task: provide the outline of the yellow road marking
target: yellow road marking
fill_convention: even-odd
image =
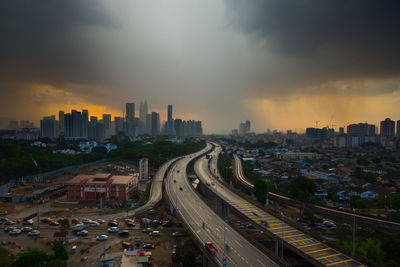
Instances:
[[[297,234],[295,235],[285,236],[285,238],[288,238],[300,236],[305,235],[303,234]]]
[[[287,228],[291,226],[283,226],[285,227],[281,227],[269,228],[267,229],[270,230],[278,229]]]
[[[326,259],[324,258],[334,257],[342,254],[340,253],[336,254],[334,254],[330,255],[317,258],[315,259],[317,260]]]
[[[269,224],[269,226],[276,225],[284,225],[284,223],[272,223],[274,224]]]
[[[340,261],[328,264],[325,266],[330,266],[342,263],[351,261],[354,259],[349,259],[341,261]]]
[[[316,243],[309,244],[297,247],[295,248],[302,248],[316,245],[321,244],[320,242],[316,242]]]
[[[285,233],[298,231],[296,230],[290,230],[290,231],[276,232],[272,232],[275,234],[280,234]]]
[[[305,238],[307,239],[302,239],[298,240],[288,241],[288,243],[294,243],[304,241],[310,240],[313,238]]]
[[[330,249],[332,248],[323,248],[325,249],[321,249],[307,252],[305,253],[309,254],[314,253],[322,251],[325,251]]]

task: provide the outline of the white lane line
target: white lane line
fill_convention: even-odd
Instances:
[[[258,262],[265,267],[267,266],[263,263],[263,262],[258,259],[257,260]]]
[[[241,247],[243,247],[242,244],[240,244],[237,240],[233,240]]]

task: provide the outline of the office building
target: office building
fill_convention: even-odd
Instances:
[[[138,187],[139,174],[137,173],[130,175],[121,176],[108,173],[99,173],[94,175],[77,175],[65,184],[68,186],[67,197],[68,201],[93,201],[103,197],[108,201],[115,203],[117,202],[122,203],[129,199],[132,193],[137,191]]]
[[[151,115],[151,133],[152,135],[156,135],[160,134],[160,114],[156,112],[152,112]]]
[[[88,110],[84,109],[83,111],[82,109],[82,137],[86,139],[88,138],[88,123],[89,117]]]
[[[55,115],[49,117],[45,117],[41,120],[40,121],[40,137],[42,138],[46,138],[53,139],[57,138],[57,122],[55,119]]]
[[[343,135],[344,133],[344,127],[340,127],[339,130],[339,135]]]
[[[178,118],[174,120],[174,124],[175,130],[177,136],[182,137],[184,136],[183,123],[184,122],[180,119]]]
[[[139,160],[139,175],[140,181],[144,181],[148,179],[148,160],[147,158],[143,158]]]
[[[249,133],[251,129],[251,124],[249,120],[245,120],[247,121],[243,123],[240,123],[239,128],[239,134],[243,135]]]
[[[59,133],[62,135],[64,135],[64,111],[60,110],[58,114],[59,128]]]
[[[347,126],[347,134],[355,136],[370,136],[375,135],[375,125],[364,123],[359,123],[357,124],[352,124]]]
[[[146,99],[143,104],[143,102],[140,103],[139,118],[139,134],[143,134],[148,133],[147,128],[147,123],[148,105]]]
[[[384,119],[386,120],[380,122],[380,135],[383,137],[390,138],[394,138],[395,136],[395,122],[389,118]]]
[[[123,117],[116,117],[114,118],[115,122],[115,132],[117,136],[124,136],[125,134],[125,122]]]
[[[103,114],[103,120],[102,120],[104,125],[104,129],[105,139],[107,139],[111,138],[112,134],[111,118],[111,114]]]

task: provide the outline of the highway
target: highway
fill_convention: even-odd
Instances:
[[[211,149],[212,145],[208,143],[206,148],[196,153],[186,156],[174,163],[170,171],[167,176],[166,191],[170,201],[177,210],[185,223],[201,244],[204,244],[210,241],[214,243],[218,251],[214,259],[222,267],[222,258],[224,254],[224,232],[226,243],[229,247],[226,253],[228,266],[235,266],[239,267],[246,266],[280,266],[276,262],[272,260],[243,237],[225,222],[207,206],[197,194],[187,177],[186,170],[189,163],[196,157]],[[203,222],[206,224],[203,228]]]
[[[332,215],[343,218],[345,215],[350,221],[355,216],[357,220],[366,223],[370,224],[374,226],[384,226],[385,228],[397,231],[400,231],[400,223],[398,222],[382,219],[364,215],[336,209],[330,208],[325,206],[315,205],[311,203],[305,203],[273,192],[269,192],[269,198],[279,200],[289,205],[297,206],[301,206],[311,208],[317,212],[328,213],[332,216]],[[248,181],[243,172],[242,163],[240,157],[233,153],[234,157],[234,171],[235,171],[234,175],[241,184],[247,188],[253,189],[254,185]]]
[[[211,184],[210,189],[222,199],[244,215],[271,233],[277,238],[284,240],[285,246],[302,253],[304,257],[310,259],[316,264],[327,266],[362,266],[362,264],[313,238],[305,233],[287,224],[283,221],[262,210],[234,193],[211,175],[210,169],[214,170],[216,162],[211,161],[209,169],[207,158],[204,156],[195,162],[195,171],[200,180],[205,184]],[[213,158],[217,157],[221,150],[221,146],[217,146],[209,155]],[[241,178],[246,179],[242,176]]]

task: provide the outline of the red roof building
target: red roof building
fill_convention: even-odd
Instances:
[[[96,200],[100,197],[104,196],[106,200],[113,202],[121,202],[127,200],[132,193],[138,190],[139,173],[124,176],[114,175],[110,173],[99,173],[94,175],[78,175],[66,183],[68,187],[67,199],[70,201]]]

